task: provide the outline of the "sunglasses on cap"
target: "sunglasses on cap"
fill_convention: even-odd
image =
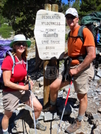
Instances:
[[[24,45],[22,46],[26,46],[28,45],[24,42],[16,42],[15,45],[19,46]]]
[[[72,19],[72,20],[76,18],[76,17],[72,15],[70,16],[67,15],[66,18],[67,20]]]

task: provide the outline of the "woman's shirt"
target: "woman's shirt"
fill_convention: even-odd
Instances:
[[[11,77],[10,81],[18,84],[23,86],[24,84],[25,76],[27,75],[27,71],[25,62],[23,60],[19,62],[16,56],[15,57],[15,64],[14,69],[14,73],[15,74],[11,74]],[[1,66],[2,71],[7,70],[11,71],[11,73],[12,73],[13,62],[11,57],[8,55],[4,60],[2,64],[2,68]],[[7,87],[6,86],[4,90],[7,91],[17,91],[15,90]]]

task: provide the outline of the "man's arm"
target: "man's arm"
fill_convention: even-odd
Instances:
[[[71,77],[73,75],[75,75],[87,68],[90,64],[95,58],[96,56],[96,52],[95,47],[91,46],[90,47],[86,47],[87,53],[87,55],[84,60],[77,68],[71,69],[70,68],[70,73]]]

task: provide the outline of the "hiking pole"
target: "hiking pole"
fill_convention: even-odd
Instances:
[[[59,129],[62,121],[65,110],[67,104],[70,91],[72,84],[72,79],[69,86],[69,88],[66,99],[62,113],[62,114],[59,125],[58,124],[58,129],[57,134],[59,133]]]
[[[31,95],[31,99],[32,111],[34,124],[35,132],[35,134],[37,134],[36,127],[35,114],[34,113],[33,100],[32,95]],[[28,79],[29,88],[30,94],[32,94],[32,93],[31,89],[30,84]]]
[[[52,113],[52,120],[50,122],[50,134],[52,134],[52,121],[54,118],[54,113]]]

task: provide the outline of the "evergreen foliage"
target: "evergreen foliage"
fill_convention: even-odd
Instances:
[[[101,0],[82,0],[80,6],[79,14],[80,18],[81,18],[86,15],[95,11],[101,11]]]
[[[31,38],[29,37],[34,37],[34,33],[33,31],[35,22],[36,14],[39,9],[44,9],[44,4],[47,3],[54,4],[52,3],[57,4],[60,6],[61,6],[61,0],[40,0],[42,1],[38,0],[0,0],[0,5],[1,3],[0,8],[1,8],[0,12],[4,18],[7,18],[9,25],[11,25],[13,29],[15,32],[15,34],[20,33],[22,33],[26,35],[24,36]]]
[[[65,15],[65,10],[66,12],[67,8],[71,6],[74,7],[78,10],[80,20],[83,16],[84,16],[88,14],[89,13],[96,11],[101,11],[101,0],[92,0],[94,1],[88,0],[68,0],[68,4],[62,3],[62,0],[0,0],[0,25],[5,22],[9,24],[13,29],[15,32],[15,34],[20,33],[26,34],[24,35],[29,38],[32,37],[34,37],[34,32],[33,32],[36,16],[37,11],[40,9],[44,9],[44,4],[48,4],[46,3],[53,4],[58,4],[59,6],[59,12],[63,12]],[[72,5],[70,4],[73,3]]]

